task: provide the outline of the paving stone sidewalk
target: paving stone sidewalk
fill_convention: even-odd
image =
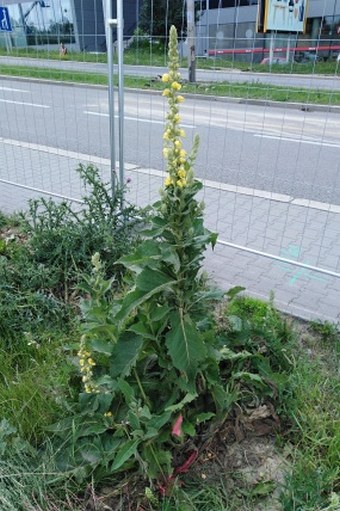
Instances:
[[[340,278],[330,274],[322,273],[286,262],[287,259],[321,268],[340,275],[340,212],[309,207],[259,196],[229,191],[217,183],[207,183],[201,194],[206,206],[205,212],[206,226],[219,234],[219,240],[214,251],[207,250],[205,268],[211,278],[224,290],[236,285],[244,286],[248,294],[265,299],[273,292],[276,306],[281,310],[306,319],[340,321]],[[0,139],[0,210],[9,213],[26,208],[28,199],[42,195],[39,191],[32,191],[30,187],[80,200],[83,192],[76,168],[80,162],[87,163],[91,161],[100,168],[104,179],[109,182],[109,168],[107,160],[30,144],[5,142]],[[157,200],[164,177],[161,171],[140,168],[126,164],[126,178],[130,178],[128,200],[142,206]],[[257,252],[275,255],[285,260],[272,259]],[[240,250],[238,246],[244,247],[255,252]]]

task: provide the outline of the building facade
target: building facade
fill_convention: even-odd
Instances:
[[[298,59],[302,54],[306,58],[318,55],[323,58],[335,58],[340,51],[340,0],[309,0],[307,6],[305,33],[276,32],[257,32],[261,4],[258,6],[258,0],[206,0],[202,5],[202,13],[197,25],[198,41],[198,54],[203,55],[231,57],[235,59],[249,61],[258,61],[268,54],[271,43],[277,56],[285,56],[288,48],[292,58]],[[289,0],[271,0],[277,3],[288,4]]]
[[[340,52],[340,0],[308,0],[306,28],[305,33],[273,32],[264,34],[258,31],[258,15],[261,10],[261,5],[265,0],[195,0],[199,13],[196,30],[197,54],[203,56],[217,56],[249,61],[258,61],[268,54],[271,44],[277,56],[287,54],[287,47],[292,57],[297,58],[307,52],[312,56],[316,53],[324,58],[332,58]],[[106,0],[42,0],[19,2],[15,0],[0,0],[0,5],[8,5],[13,28],[12,34],[0,33],[0,45],[4,46],[52,48],[63,43],[76,51],[106,52],[104,15]],[[124,38],[129,39],[138,25],[139,15],[143,0],[123,0],[124,28]],[[297,3],[301,0],[268,0],[282,6]],[[113,16],[116,16],[116,0],[112,0]],[[185,16],[185,0],[183,0],[183,12]]]
[[[76,51],[102,52],[106,51],[104,16],[105,0],[43,0],[19,2],[15,0],[0,0],[0,5],[8,7],[12,24],[13,32],[9,34],[0,34],[0,46],[23,47],[52,48],[63,43]],[[139,0],[123,0],[124,35],[129,38],[137,27],[139,15]],[[116,0],[112,0],[113,17],[116,15]]]

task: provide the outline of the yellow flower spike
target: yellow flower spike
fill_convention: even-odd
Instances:
[[[167,88],[163,90],[162,95],[162,96],[166,97],[169,96],[171,91],[169,91],[171,90]]]
[[[163,74],[162,79],[161,79],[163,83],[168,83],[170,79],[170,77],[168,73],[164,73],[166,74]]]
[[[170,176],[169,176],[167,177],[166,178],[164,183],[165,187],[171,186],[170,185],[172,184],[172,180]]]
[[[179,91],[181,88],[181,84],[176,81],[174,81],[171,85],[172,89],[176,90],[174,91]]]

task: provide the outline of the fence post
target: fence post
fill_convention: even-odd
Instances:
[[[124,23],[123,14],[123,0],[117,0],[117,26],[118,60],[118,102],[119,124],[119,178],[121,189],[121,208],[123,211],[124,205],[124,181],[125,177],[124,164],[124,77],[123,54],[124,53],[123,42]]]
[[[115,197],[116,189],[116,169],[115,146],[115,128],[114,124],[115,120],[113,76],[114,71],[113,60],[113,27],[117,24],[117,20],[112,18],[112,0],[106,0],[105,11],[106,25],[106,41],[107,51],[108,73],[108,88],[109,110],[110,143],[110,166],[111,188],[111,193],[113,198]]]

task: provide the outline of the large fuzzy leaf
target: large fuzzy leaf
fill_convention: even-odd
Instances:
[[[119,376],[123,378],[129,375],[137,360],[143,345],[143,338],[135,333],[126,331],[119,339],[112,352],[110,373],[113,378],[115,378]]]
[[[140,441],[141,440],[128,440],[121,448],[114,459],[114,460],[110,470],[115,471],[122,467],[124,463],[130,459],[136,453],[138,445]]]
[[[150,299],[152,296],[165,290],[170,290],[172,286],[176,281],[164,273],[157,270],[153,270],[149,268],[145,268],[138,276],[136,280],[136,287],[126,295],[121,305],[121,309],[116,316],[116,320],[123,321],[128,317],[131,312],[143,303]]]
[[[152,240],[148,240],[141,244],[133,254],[130,254],[119,259],[119,263],[123,264],[127,268],[139,274],[141,270],[153,260],[160,259],[161,256],[159,246]]]
[[[199,361],[203,360],[206,354],[206,349],[202,337],[191,320],[189,315],[181,314],[178,310],[171,314],[171,329],[166,338],[166,344],[173,363],[176,368],[187,373],[195,370]]]

